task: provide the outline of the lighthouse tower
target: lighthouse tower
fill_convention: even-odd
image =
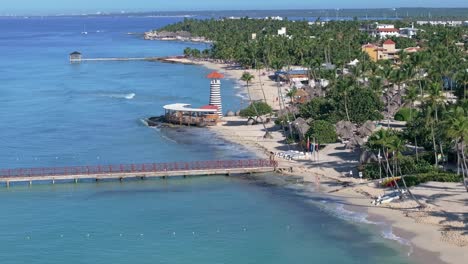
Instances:
[[[224,78],[224,75],[217,72],[211,72],[206,78],[211,79],[210,86],[210,98],[209,105],[217,106],[218,110],[218,114],[221,118],[223,115],[222,105],[221,94],[221,83],[220,79]]]

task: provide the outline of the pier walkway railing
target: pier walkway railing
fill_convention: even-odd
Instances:
[[[67,180],[88,179],[120,179],[136,177],[138,178],[155,177],[215,175],[245,173],[273,172],[277,166],[277,162],[272,160],[256,159],[250,160],[228,160],[206,161],[160,163],[130,164],[84,166],[41,168],[32,168],[0,169],[0,182],[7,183],[8,187],[10,182],[23,182],[44,181]]]

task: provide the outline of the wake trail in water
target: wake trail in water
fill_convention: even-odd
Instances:
[[[131,100],[135,98],[136,94],[134,93],[111,93],[107,94],[98,94],[98,96],[111,98],[120,99],[124,99]]]

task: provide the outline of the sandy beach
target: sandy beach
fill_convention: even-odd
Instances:
[[[419,263],[467,263],[465,258],[468,247],[468,196],[462,184],[430,182],[410,189],[421,200],[426,207],[418,210],[415,202],[408,200],[376,206],[370,204],[375,197],[386,194],[386,190],[376,187],[376,183],[345,176],[350,170],[354,170],[358,164],[359,154],[344,148],[344,144],[337,143],[328,145],[321,151],[317,160],[295,161],[287,161],[278,158],[280,168],[292,168],[292,172],[287,171],[283,173],[303,177],[305,182],[315,183],[317,189],[326,194],[341,198],[351,208],[359,208],[367,211],[370,218],[384,219],[391,225],[395,234],[410,242],[413,249],[411,257]],[[239,117],[225,117],[219,125],[210,128],[227,140],[247,147],[262,157],[270,157],[270,153],[274,153],[291,150],[295,148],[286,144],[283,132],[272,123],[266,125],[272,135],[271,139],[264,138],[265,131],[262,125],[246,126],[246,119]],[[253,100],[266,100],[275,109],[280,108],[277,101],[278,93],[277,84],[268,78],[269,72],[249,70],[256,77],[250,85],[250,90]],[[180,63],[194,63],[225,74],[226,78],[239,80],[245,70],[225,65],[202,61],[194,61],[186,59],[173,59]],[[282,92],[286,93],[286,87],[282,87]]]

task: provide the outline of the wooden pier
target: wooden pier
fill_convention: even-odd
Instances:
[[[232,160],[210,161],[162,163],[141,164],[84,166],[69,167],[49,168],[6,169],[0,170],[0,182],[9,187],[11,183],[20,182],[25,182],[31,185],[35,182],[51,182],[51,183],[71,181],[77,183],[81,180],[97,180],[95,181],[110,179],[115,180],[134,179],[157,178],[199,176],[220,175],[243,174],[263,173],[276,171],[277,165],[277,161],[258,159],[256,160]]]
[[[184,56],[176,56],[154,57],[118,57],[96,58],[89,58],[83,57],[83,56],[80,52],[76,51],[72,53],[70,53],[69,57],[70,63],[93,62],[117,61],[156,61],[170,63],[174,63],[191,64],[193,63],[177,62],[172,59],[176,59],[185,58]]]
[[[138,58],[134,57],[136,58],[83,58],[74,62],[91,62],[96,61],[94,62],[103,61],[162,61],[167,58],[161,57],[142,57]]]

